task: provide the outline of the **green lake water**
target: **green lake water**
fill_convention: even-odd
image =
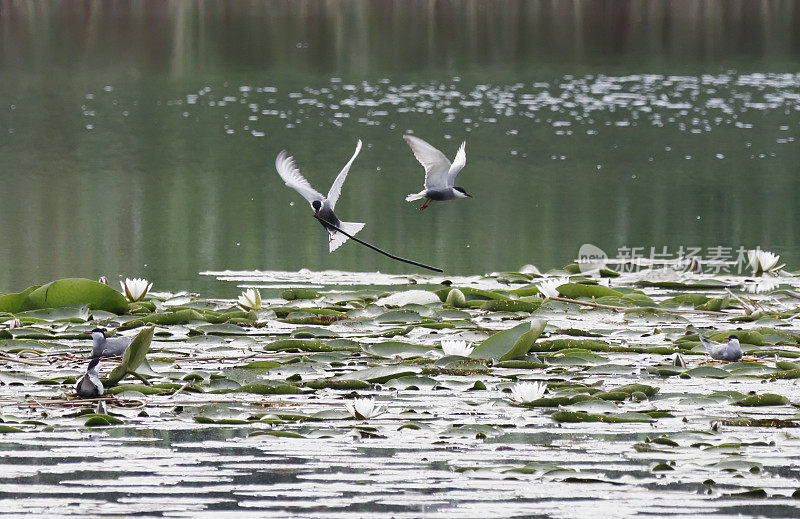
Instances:
[[[760,247],[780,253],[787,264],[798,264],[798,124],[800,120],[800,5],[790,1],[448,2],[408,1],[188,2],[75,2],[62,3],[10,2],[0,6],[0,290],[8,291],[64,276],[145,276],[162,286],[231,295],[233,290],[197,273],[207,270],[335,270],[403,272],[414,270],[350,243],[330,255],[324,234],[303,198],[282,184],[273,166],[276,153],[286,148],[310,182],[324,193],[361,138],[365,147],[352,168],[337,208],[340,219],[368,224],[358,236],[390,251],[461,274],[517,269],[528,262],[547,269],[571,262],[584,242],[595,244],[614,257],[622,246],[675,253],[682,247],[700,247],[705,257],[715,248]],[[453,156],[462,139],[467,141],[467,164],[458,180],[475,198],[435,204],[422,213],[403,197],[422,188],[423,171],[400,136],[411,131]]]

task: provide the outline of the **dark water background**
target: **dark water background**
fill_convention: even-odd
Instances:
[[[800,127],[800,4],[792,1],[316,1],[0,2],[0,292],[59,277],[144,275],[163,288],[228,292],[197,272],[210,269],[414,271],[350,243],[329,255],[325,237],[304,200],[283,185],[273,167],[275,154],[287,148],[311,183],[324,193],[360,138],[366,145],[351,171],[337,209],[341,219],[368,223],[359,236],[392,251],[462,274],[514,269],[529,262],[548,269],[572,261],[582,243],[594,243],[614,256],[621,247],[676,251],[695,245],[708,257],[715,247],[760,247],[778,252],[792,269],[800,264],[797,236],[800,156],[795,138]],[[467,166],[458,179],[476,198],[435,205],[422,213],[402,199],[422,186],[422,171],[400,136],[412,130],[452,157],[462,139],[467,141]]]

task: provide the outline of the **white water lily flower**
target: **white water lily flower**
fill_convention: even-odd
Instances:
[[[743,287],[748,293],[759,294],[773,291],[780,286],[781,282],[779,278],[773,278],[770,277],[766,278],[762,278],[756,281],[748,282],[744,283]]]
[[[785,265],[776,266],[779,260],[780,256],[771,252],[758,249],[748,251],[748,256],[749,264],[754,275],[776,271],[783,267]]]
[[[133,302],[142,299],[149,291],[152,287],[152,283],[149,283],[145,278],[126,278],[124,282],[120,281],[121,288],[123,293],[129,301]]]
[[[244,291],[238,296],[238,305],[246,311],[253,310],[257,311],[261,309],[262,303],[260,292],[256,289],[251,288]]]
[[[544,394],[546,388],[546,384],[539,382],[522,382],[514,385],[511,389],[512,394],[511,399],[516,402],[521,403],[528,403],[541,398]]]
[[[347,410],[355,419],[364,420],[376,417],[384,413],[386,409],[380,406],[375,406],[375,403],[373,399],[365,398],[358,398],[350,402],[346,402],[344,405]]]
[[[9,329],[21,328],[22,324],[21,322],[18,318],[14,318],[5,322]]]
[[[442,349],[445,355],[450,355],[468,357],[474,349],[474,347],[467,344],[467,342],[463,340],[443,340],[441,343]]]
[[[560,295],[557,288],[565,283],[562,279],[548,279],[541,282],[536,286],[539,290],[541,296],[545,298],[552,298],[559,297]]]

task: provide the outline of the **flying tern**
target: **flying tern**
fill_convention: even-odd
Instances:
[[[343,222],[338,219],[334,212],[335,206],[340,196],[342,187],[351,166],[361,150],[362,143],[359,139],[353,155],[337,176],[326,197],[316,191],[300,173],[294,162],[294,159],[283,150],[278,155],[275,163],[277,171],[286,184],[304,197],[311,205],[315,216],[329,233],[329,251],[333,252],[349,238],[337,229],[343,230],[350,236],[355,235],[364,227],[364,223]]]
[[[426,199],[420,210],[427,208],[431,201],[443,201],[466,197],[473,198],[464,188],[454,186],[455,178],[464,167],[466,162],[465,141],[460,145],[452,164],[443,153],[422,139],[411,135],[403,136],[417,159],[425,170],[425,177],[424,188],[421,192],[407,195],[406,200],[410,202],[415,200]]]

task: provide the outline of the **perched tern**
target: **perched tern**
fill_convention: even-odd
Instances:
[[[454,186],[455,178],[466,164],[465,143],[463,141],[457,152],[452,164],[443,153],[422,139],[411,135],[403,136],[417,159],[425,169],[425,174],[424,190],[415,194],[410,194],[406,197],[406,201],[426,199],[420,210],[427,208],[431,201],[444,201],[467,197],[473,197],[463,188]]]
[[[702,344],[710,356],[714,359],[728,361],[739,361],[742,357],[742,352],[738,338],[734,335],[731,335],[726,338],[724,342],[717,342],[707,339],[698,333],[698,335]]]
[[[334,213],[335,206],[340,196],[342,187],[351,166],[361,150],[362,143],[359,139],[353,155],[335,179],[327,195],[324,196],[313,188],[301,174],[295,165],[293,157],[289,156],[284,149],[278,154],[275,164],[278,172],[286,185],[294,189],[306,199],[311,205],[315,216],[329,233],[329,251],[333,252],[347,240],[348,236],[338,231],[342,230],[351,236],[359,232],[366,224],[340,221]]]
[[[100,357],[93,357],[88,365],[86,373],[77,381],[76,388],[77,395],[82,398],[95,398],[100,396],[103,394],[104,388],[102,383],[99,378],[98,371],[98,365],[100,361]]]
[[[95,358],[115,356],[123,354],[132,341],[132,337],[118,337],[108,338],[102,328],[95,328],[90,332],[93,340],[93,346],[91,356]]]

